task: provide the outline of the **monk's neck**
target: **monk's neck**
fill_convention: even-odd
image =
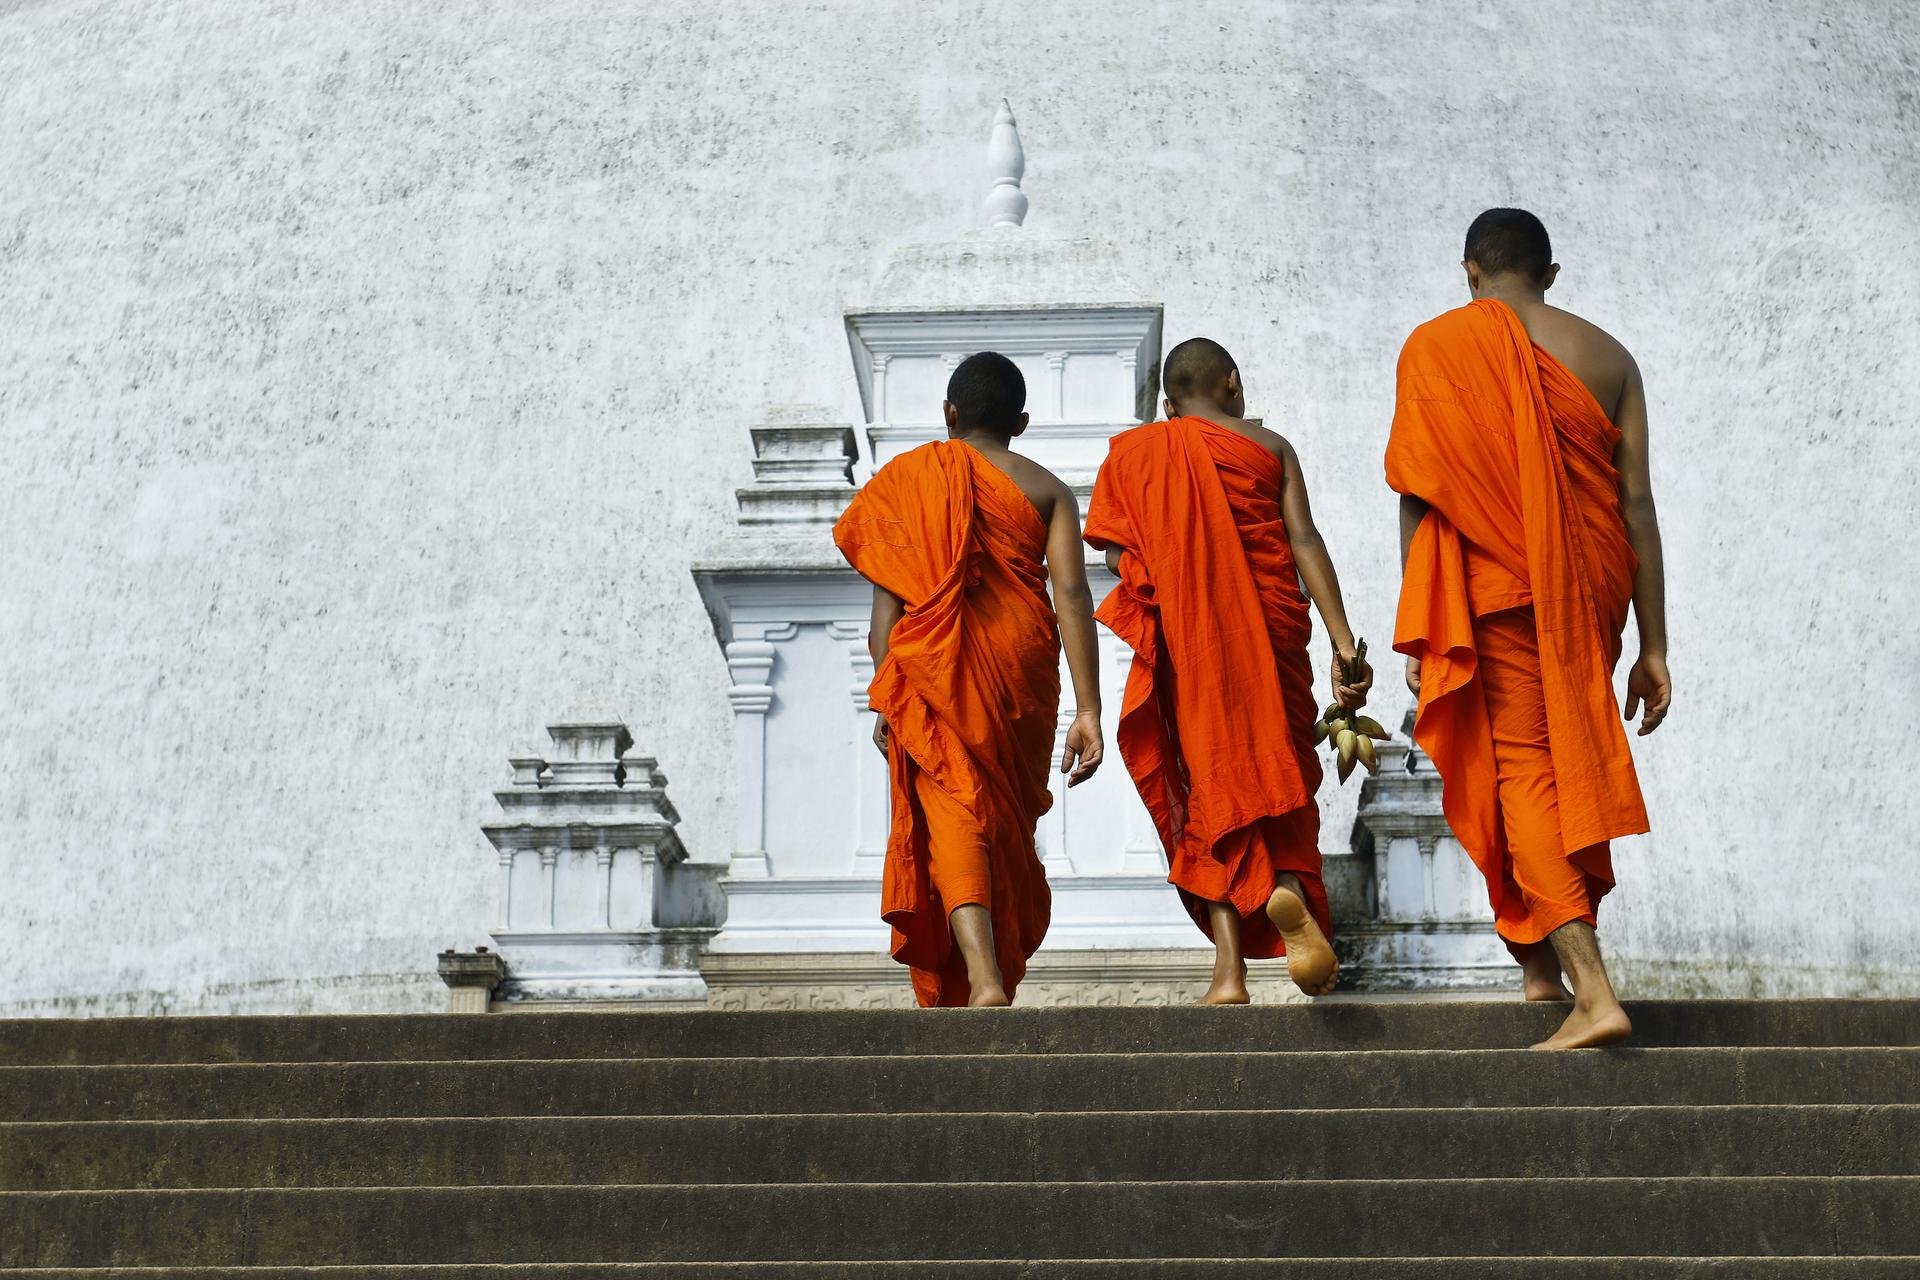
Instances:
[[[1200,418],[1224,426],[1232,424],[1244,425],[1243,419],[1214,403],[1203,401],[1182,402],[1175,406],[1178,416]]]
[[[1479,300],[1491,300],[1501,302],[1517,312],[1534,310],[1545,306],[1544,290],[1520,282],[1484,285],[1474,296]]]
[[[995,453],[1010,453],[1010,439],[999,437],[987,432],[950,430],[948,434],[949,440],[966,444],[982,452]]]

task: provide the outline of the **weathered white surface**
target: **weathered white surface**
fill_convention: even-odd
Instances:
[[[1393,613],[1393,501],[1379,480],[1397,344],[1415,323],[1465,297],[1453,264],[1466,221],[1486,204],[1523,202],[1548,220],[1565,268],[1556,296],[1622,336],[1647,372],[1674,607],[1675,718],[1639,751],[1656,835],[1624,846],[1602,928],[1634,991],[1920,989],[1912,850],[1920,807],[1902,736],[1920,712],[1913,561],[1920,492],[1908,422],[1920,394],[1920,41],[1903,6],[1272,4],[658,5],[44,0],[0,6],[0,412],[6,449],[0,480],[1,1011],[437,1007],[433,954],[485,938],[493,888],[478,831],[506,744],[562,706],[611,706],[663,760],[694,858],[723,858],[733,829],[727,672],[685,564],[729,526],[751,463],[745,433],[771,402],[817,402],[859,420],[840,309],[861,301],[892,245],[964,235],[989,184],[979,141],[1003,93],[1019,107],[1032,235],[1097,235],[1117,246],[1166,307],[1168,340],[1209,332],[1242,359],[1254,409],[1299,445],[1361,629],[1381,646]],[[1354,795],[1327,787],[1327,844],[1342,846]],[[1852,760],[1839,732],[1855,708],[1878,748]]]

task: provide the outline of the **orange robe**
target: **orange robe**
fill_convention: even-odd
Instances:
[[[1614,885],[1608,840],[1648,829],[1645,810],[1610,682],[1631,600],[1636,561],[1627,538],[1613,457],[1619,434],[1583,383],[1529,336],[1514,311],[1498,301],[1478,300],[1415,329],[1400,355],[1396,412],[1385,462],[1390,487],[1430,504],[1407,556],[1394,648],[1423,662],[1415,735],[1442,775],[1445,814],[1452,829],[1487,880],[1498,931],[1518,957],[1570,920],[1594,923],[1600,898]]]
[[[1171,880],[1198,926],[1211,937],[1207,902],[1230,902],[1242,917],[1244,953],[1255,958],[1283,955],[1284,943],[1264,912],[1280,871],[1299,875],[1315,920],[1330,939],[1332,926],[1321,875],[1316,794],[1322,773],[1311,735],[1317,712],[1307,648],[1311,625],[1280,510],[1283,465],[1270,451],[1207,420],[1181,417],[1132,429],[1113,438],[1088,510],[1084,536],[1094,547],[1121,549],[1118,584],[1095,615],[1134,650],[1116,740],[1168,855]]]
[[[970,993],[964,961],[950,934],[949,915],[958,905],[984,904],[992,915],[997,961],[1010,996],[1050,924],[1050,892],[1034,841],[1035,823],[1052,805],[1048,787],[1059,700],[1059,638],[1042,567],[1048,529],[1024,491],[967,444],[942,441],[924,445],[888,463],[865,485],[835,526],[835,543],[856,571],[906,604],[869,689],[870,706],[889,723],[892,826],[883,873],[882,916],[892,927],[892,956],[909,967],[920,1005],[965,1005]]]

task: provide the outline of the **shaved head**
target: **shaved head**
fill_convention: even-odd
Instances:
[[[1520,274],[1537,283],[1545,284],[1553,261],[1550,240],[1543,223],[1529,211],[1513,208],[1496,208],[1485,211],[1474,220],[1467,231],[1463,259],[1476,264],[1485,275],[1495,276],[1510,272]]]
[[[1007,357],[997,352],[984,351],[969,356],[956,367],[950,378],[945,397],[956,413],[958,427],[971,430],[983,430],[1008,438],[1020,433],[1025,424],[1022,415],[1025,407],[1026,385],[1020,369]]]
[[[1167,356],[1163,368],[1163,383],[1166,397],[1178,403],[1197,397],[1217,400],[1224,394],[1228,377],[1237,370],[1237,365],[1223,346],[1209,338],[1197,337],[1178,343]]]

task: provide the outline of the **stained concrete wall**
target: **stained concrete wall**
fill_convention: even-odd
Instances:
[[[828,3],[803,6],[31,0],[0,5],[0,531],[1,1012],[402,1008],[433,1004],[432,952],[485,938],[491,865],[477,831],[511,743],[571,706],[618,708],[664,764],[695,856],[724,857],[731,824],[726,676],[685,561],[725,529],[748,468],[744,429],[773,401],[858,406],[838,312],[864,296],[888,247],[973,226],[991,105],[1007,93],[1021,113],[1035,234],[1095,233],[1166,302],[1169,340],[1205,331],[1240,355],[1257,409],[1298,443],[1363,632],[1386,637],[1395,586],[1393,502],[1379,478],[1398,342],[1417,321],[1461,301],[1459,234],[1481,206],[1518,201],[1544,215],[1566,269],[1555,297],[1618,333],[1646,371],[1671,586],[1676,713],[1638,752],[1656,832],[1622,846],[1604,930],[1633,990],[1920,991],[1912,842],[1920,817],[1905,735],[1920,710],[1911,406],[1920,400],[1920,37],[1903,5],[1715,4]],[[1344,837],[1352,799],[1328,788],[1328,842]]]

